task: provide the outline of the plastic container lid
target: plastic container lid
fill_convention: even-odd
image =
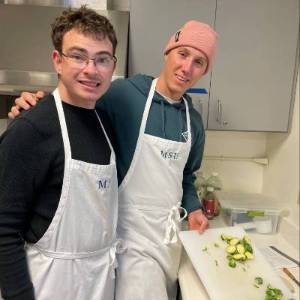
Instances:
[[[262,210],[266,212],[270,212],[277,213],[281,212],[283,208],[281,202],[277,201],[277,199],[261,194],[251,193],[247,193],[231,191],[219,191],[219,200],[223,208],[228,209],[245,211],[252,210]]]

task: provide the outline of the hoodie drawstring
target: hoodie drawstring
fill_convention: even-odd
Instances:
[[[178,109],[179,121],[179,140],[181,143],[182,139],[183,128],[182,119],[182,114],[181,109]]]
[[[160,101],[161,105],[160,108],[161,106],[161,111],[162,125],[163,137],[166,138],[165,124],[165,120],[164,105],[164,101]]]
[[[177,107],[178,123],[179,121],[178,140],[179,142],[186,141],[186,139],[184,135],[186,133],[182,131],[185,129],[182,127],[184,126],[183,121],[182,111],[185,111],[185,107]],[[162,130],[163,138],[167,138],[166,132],[166,128],[165,111],[165,105],[164,101],[166,100],[160,100],[161,119],[162,125]],[[184,136],[185,139],[183,139]]]

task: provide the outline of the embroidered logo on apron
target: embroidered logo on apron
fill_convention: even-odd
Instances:
[[[178,160],[179,158],[179,153],[170,151],[167,151],[161,150],[161,155],[164,159],[169,160]]]
[[[110,188],[110,186],[111,180],[106,178],[107,179],[102,179],[98,180],[97,185],[98,183],[98,189],[102,190],[106,190]]]

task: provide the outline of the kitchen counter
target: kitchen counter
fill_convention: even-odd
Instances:
[[[183,250],[182,257],[178,275],[181,292],[181,296],[182,300],[210,300],[205,288],[193,267],[191,262],[184,249]],[[266,247],[272,245],[281,249],[290,256],[299,260],[299,252],[284,240],[280,234],[268,234],[248,233],[249,237],[253,240],[257,248],[261,248]],[[279,275],[287,279],[284,281],[288,288],[292,288],[296,291],[293,295],[295,300],[299,298],[299,288],[283,271],[279,271]],[[210,221],[210,228],[224,227],[228,226],[220,216]],[[299,268],[291,268],[290,271],[296,278],[299,282]]]

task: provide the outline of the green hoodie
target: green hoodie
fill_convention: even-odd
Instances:
[[[147,98],[153,78],[145,75],[137,75],[126,79],[120,79],[113,81],[111,87],[107,92],[97,103],[96,108],[105,111],[110,119],[116,139],[115,146],[119,184],[121,183],[129,168],[134,154],[142,118]],[[170,104],[159,94],[155,93],[149,114],[146,126],[146,133],[152,135],[176,141],[184,141],[183,133],[187,131],[186,120],[185,106],[183,101],[174,104]],[[197,111],[192,106],[191,98],[187,95],[184,96],[188,103],[191,121],[192,137],[192,144],[190,154],[184,170],[183,181],[183,194],[182,205],[189,213],[201,207],[194,185],[195,176],[193,174],[200,166],[204,149],[205,133],[201,117]]]

